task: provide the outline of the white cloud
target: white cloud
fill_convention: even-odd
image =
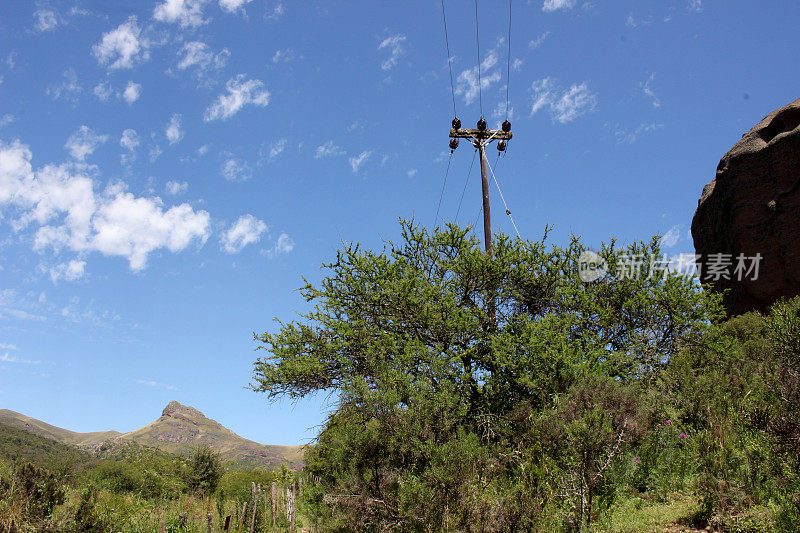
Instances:
[[[102,204],[93,217],[93,228],[95,232],[92,242],[93,248],[106,255],[118,255],[128,258],[131,270],[138,271],[146,267],[147,257],[149,253],[160,248],[165,248],[174,253],[183,250],[195,239],[204,243],[208,236],[209,216],[204,210],[196,212],[186,203],[164,210],[160,198],[136,198],[130,193],[119,193],[112,199]]]
[[[228,253],[237,253],[249,244],[255,243],[259,241],[262,235],[267,229],[266,223],[249,214],[240,217],[222,236],[221,239],[222,249]]]
[[[317,147],[315,151],[315,159],[344,155],[345,152],[331,140],[327,140],[324,144]]]
[[[133,82],[134,81],[129,81],[122,95],[123,98],[129,105],[135,102],[140,97],[141,91],[141,85]]]
[[[273,143],[269,147],[269,159],[273,160],[276,158],[284,151],[287,141],[285,138],[282,138]]]
[[[576,0],[545,0],[543,4],[542,10],[546,12],[550,12],[555,11],[561,9],[570,9],[574,7],[576,3]]]
[[[29,364],[38,364],[41,362],[37,360],[32,360],[20,359],[14,356],[10,356],[7,352],[0,357],[0,362],[8,363]]]
[[[187,191],[188,187],[188,183],[184,181],[185,182],[168,181],[165,186],[165,190],[166,194],[171,195],[178,195],[183,193]]]
[[[76,281],[82,277],[83,277],[86,263],[85,261],[71,260],[67,263],[62,263],[50,269],[49,272],[51,278],[54,283],[60,280],[72,281]]]
[[[225,48],[215,55],[208,45],[200,41],[192,41],[184,44],[179,53],[182,56],[177,66],[179,70],[184,70],[194,66],[201,74],[210,68],[219,69],[225,66],[230,55],[229,49]]]
[[[107,102],[113,94],[114,92],[110,85],[107,81],[102,81],[94,87],[93,92],[97,98],[104,102]]]
[[[165,129],[165,134],[168,140],[170,145],[172,145],[180,141],[184,134],[181,128],[182,118],[181,114],[172,114],[170,120]]]
[[[277,255],[286,254],[290,253],[293,249],[295,245],[294,241],[289,235],[285,233],[281,233],[272,249],[268,251],[268,255],[272,257]]]
[[[294,52],[292,48],[287,48],[283,50],[277,49],[272,58],[272,62],[275,63],[283,62],[287,62],[294,58]]]
[[[285,8],[283,2],[277,2],[271,12],[267,13],[265,16],[266,19],[271,20],[276,20],[280,18],[285,12]]]
[[[62,98],[69,101],[75,102],[82,89],[78,82],[75,70],[71,68],[61,73],[64,80],[61,84],[49,86],[45,92],[54,99],[57,100]]]
[[[492,70],[498,65],[500,48],[505,39],[500,38],[494,49],[489,50],[481,63],[480,72],[480,84],[479,81],[479,71],[477,66],[471,68],[463,71],[457,76],[457,86],[455,92],[458,95],[463,95],[466,104],[468,105],[475,101],[479,96],[481,88],[484,92],[494,83],[500,81],[501,77],[499,70]]]
[[[203,17],[202,11],[208,0],[167,0],[156,6],[153,13],[153,18],[162,22],[173,23],[177,22],[182,27],[196,27],[206,23]]]
[[[34,171],[31,164],[32,154],[29,148],[16,140],[10,145],[0,144],[0,205],[16,209],[20,215],[11,223],[17,232],[33,223],[37,226],[34,238],[34,250],[41,251],[51,248],[57,251],[65,247],[77,253],[99,252],[108,256],[119,256],[127,259],[132,271],[145,269],[149,253],[162,249],[177,253],[194,242],[204,243],[209,235],[210,215],[204,211],[196,211],[186,203],[166,208],[159,197],[137,197],[127,192],[122,184],[107,187],[103,192],[96,192],[93,180],[85,174],[85,166],[72,164],[48,165]],[[63,273],[77,275],[78,266],[68,266]]]
[[[83,125],[70,136],[65,146],[69,151],[72,157],[79,161],[85,161],[86,157],[92,154],[97,147],[107,141],[108,135],[100,135],[96,133],[87,126]]]
[[[509,107],[506,114],[506,101],[498,101],[496,106],[492,113],[492,118],[499,119],[503,119],[507,117],[509,120],[513,120],[515,111],[513,107]]]
[[[553,120],[563,124],[572,121],[586,113],[594,110],[597,103],[597,96],[589,90],[586,83],[574,84],[568,89],[564,90],[560,88],[555,80],[551,78],[544,78],[532,83],[532,99],[531,116],[544,108],[549,109]]]
[[[379,44],[378,49],[381,50],[387,47],[390,51],[390,56],[381,65],[382,70],[391,70],[398,63],[399,59],[404,53],[404,49],[402,45],[407,39],[406,35],[402,34],[398,34],[386,38]]]
[[[162,388],[166,390],[176,391],[180,389],[172,385],[158,382],[153,380],[149,380],[137,379],[135,382],[140,385],[144,385],[149,387],[158,388]]]
[[[701,12],[703,9],[702,0],[689,0],[688,4],[688,8],[693,11],[697,12]]]
[[[55,12],[49,9],[40,8],[34,12],[35,24],[34,26],[37,31],[42,32],[46,32],[54,29],[58,26],[59,22]]]
[[[151,147],[149,151],[149,159],[151,163],[156,161],[158,158],[163,152],[159,145],[156,144]]]
[[[632,132],[628,131],[618,123],[614,124],[613,129],[608,123],[604,126],[612,131],[618,143],[626,143],[631,144],[635,142],[642,133],[651,133],[659,129],[663,128],[663,124],[655,123],[642,123]]]
[[[141,33],[136,21],[136,17],[132,16],[127,21],[113,30],[103,34],[101,41],[93,46],[93,52],[99,63],[104,66],[108,65],[109,70],[132,68],[135,62],[139,60],[147,60],[149,56],[146,44],[139,38]]]
[[[674,246],[680,241],[682,233],[682,228],[680,224],[675,225],[661,237],[661,244],[666,247],[669,248]]]
[[[645,82],[639,83],[643,91],[651,100],[653,107],[658,108],[661,106],[660,100],[656,95],[650,85],[654,81],[655,75],[653,72],[650,76]]]
[[[249,180],[252,176],[252,171],[249,165],[244,161],[231,157],[230,157],[222,164],[221,172],[224,178],[229,181],[241,182]]]
[[[19,349],[16,345],[7,343],[0,342],[0,349],[7,350],[18,351]]]
[[[245,74],[241,74],[234,78],[230,79],[226,84],[227,94],[220,95],[214,103],[207,108],[204,114],[204,120],[209,121],[219,119],[227,119],[236,113],[243,107],[249,104],[261,107],[268,105],[270,99],[270,95],[269,91],[261,89],[264,85],[262,81],[255,79],[245,79]]]
[[[414,177],[418,172],[418,169],[415,168],[413,169],[408,170],[407,175],[410,178]]]
[[[371,151],[363,151],[357,156],[349,158],[349,162],[354,173],[358,171],[362,164],[366,162],[370,157],[372,153]]]
[[[177,67],[182,70],[194,66],[205,67],[210,63],[213,57],[213,54],[207,44],[199,41],[192,41],[184,44],[181,50],[183,57]]]
[[[238,10],[248,3],[253,0],[219,0],[219,4],[221,8],[225,11],[232,13]]]
[[[14,122],[15,118],[14,115],[10,114],[5,114],[1,116],[0,117],[0,128],[4,127]]]
[[[529,48],[534,50],[540,47],[545,41],[549,35],[551,31],[546,31],[540,35],[536,39],[529,41]]]
[[[140,143],[138,134],[135,130],[131,129],[125,129],[123,132],[119,142],[120,146],[131,152],[132,152],[138,147]]]

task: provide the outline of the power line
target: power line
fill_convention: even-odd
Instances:
[[[441,0],[442,14],[443,14],[444,30],[446,44],[447,56],[450,80],[451,88],[451,93],[454,111],[454,117],[457,116],[455,95],[454,94],[454,86],[452,69],[451,60],[451,55],[449,45],[449,41],[447,29],[447,25],[445,9],[444,0]]]
[[[465,182],[460,199],[455,219],[456,221],[460,212],[465,193],[474,164],[477,152],[475,149],[473,156]]]
[[[506,104],[506,121],[508,118],[509,109],[510,101],[509,97],[510,77],[510,68],[511,46],[511,36],[512,14],[512,0],[509,0],[509,14],[508,37],[508,43],[507,66],[507,73],[506,96],[507,101]]]
[[[479,28],[478,5],[478,0],[475,0],[475,11],[476,33],[477,62],[478,76],[479,81],[478,85],[479,91],[479,101],[481,117],[483,117],[482,102],[482,91],[481,68],[481,61],[479,39]]]
[[[438,221],[438,217],[447,180],[453,157],[453,152],[451,150],[446,171],[444,178],[443,185],[440,194],[439,202],[438,202],[434,224],[435,228]]]
[[[509,217],[513,225],[518,238],[521,238],[520,234],[513,218],[511,211],[508,207],[503,194],[491,165],[489,165],[489,169],[491,173],[505,207],[506,213]],[[499,152],[498,154],[498,160],[499,158]],[[497,159],[496,162],[497,165]]]

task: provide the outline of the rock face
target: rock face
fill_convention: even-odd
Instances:
[[[752,310],[764,311],[778,298],[800,295],[800,98],[792,103],[769,114],[743,137],[720,161],[714,179],[704,187],[692,223],[692,232],[701,280],[719,291],[731,289],[724,301],[727,312],[732,316]],[[751,269],[749,275],[743,270],[735,272],[739,256],[745,262],[744,266]],[[726,277],[720,274],[722,263],[730,263]],[[751,268],[758,262],[758,274],[756,278]],[[747,260],[761,255],[761,260]]]

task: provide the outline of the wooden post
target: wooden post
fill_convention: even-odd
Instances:
[[[245,519],[247,504],[245,501],[242,507],[242,512],[239,521],[237,532],[241,533],[242,529]]]
[[[482,189],[483,212],[484,232],[485,248],[487,255],[492,255],[492,240],[491,221],[490,208],[489,189],[487,165],[485,150],[485,146],[479,142],[478,147],[480,158],[481,169]]]
[[[481,160],[482,193],[483,209],[485,250],[488,255],[492,254],[490,214],[489,190],[486,155],[485,154],[485,147],[494,140],[500,140],[505,141],[510,140],[513,136],[511,131],[492,130],[486,129],[482,130],[474,129],[451,129],[449,136],[452,138],[468,138],[479,152]]]
[[[213,514],[209,513],[207,515],[207,533],[212,533],[212,515]]]
[[[290,486],[289,499],[289,512],[290,532],[293,533],[295,532],[295,485],[294,483]]]
[[[228,531],[230,530],[232,514],[230,512],[225,518],[223,527],[223,531]]]
[[[254,482],[253,484],[252,490],[253,494],[253,502],[251,514],[251,522],[250,531],[253,532],[255,527],[255,521],[257,508],[258,494],[258,489]]]
[[[274,528],[276,524],[277,506],[278,491],[276,482],[272,481],[270,488],[271,512],[271,517],[272,527]]]

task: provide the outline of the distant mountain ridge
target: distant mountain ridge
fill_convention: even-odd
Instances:
[[[207,445],[221,454],[223,460],[241,468],[273,468],[284,463],[295,469],[302,464],[303,446],[288,446],[264,445],[241,437],[195,408],[172,401],[166,406],[157,420],[139,429],[126,433],[110,431],[82,433],[66,430],[10,410],[0,410],[0,422],[44,437],[52,440],[86,449],[94,449],[107,442],[130,442],[155,447],[170,453],[185,454],[198,446]]]

